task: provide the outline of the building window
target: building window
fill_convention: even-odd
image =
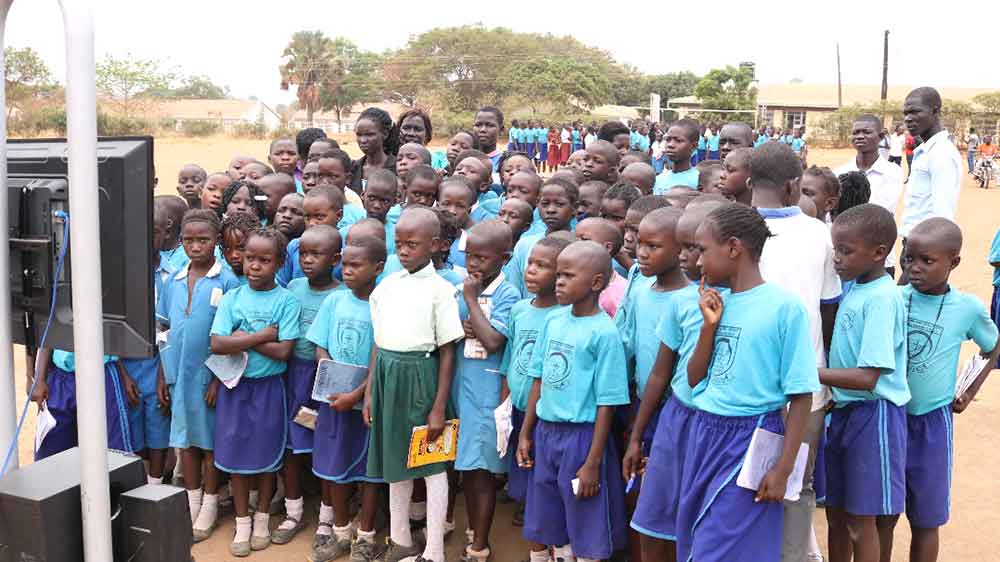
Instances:
[[[786,111],[784,115],[785,119],[785,129],[793,129],[805,125],[806,121],[806,112],[802,111]]]
[[[761,125],[772,126],[774,121],[774,111],[765,107],[760,109],[760,121]]]

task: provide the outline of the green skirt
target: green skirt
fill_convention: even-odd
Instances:
[[[426,425],[437,394],[438,380],[438,362],[435,354],[422,352],[396,352],[377,349],[371,391],[371,422],[367,463],[367,475],[371,478],[380,478],[390,483],[426,477],[445,471],[448,463],[437,463],[410,469],[406,467],[411,436],[413,427]],[[450,404],[446,407],[445,418],[450,420],[453,416]]]

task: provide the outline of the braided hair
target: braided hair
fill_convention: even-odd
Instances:
[[[219,218],[216,213],[208,209],[193,209],[184,213],[180,226],[181,232],[187,224],[194,223],[202,223],[206,224],[216,232],[216,234],[220,233],[222,228]]]
[[[356,124],[363,120],[370,120],[378,127],[382,134],[383,138],[383,152],[388,155],[393,155],[397,154],[399,145],[399,135],[398,128],[393,122],[391,117],[386,111],[376,107],[367,107],[358,117]]]
[[[871,191],[869,180],[863,172],[857,171],[841,174],[838,178],[840,186],[840,197],[837,208],[834,214],[836,216],[853,207],[869,202]]]
[[[247,238],[248,243],[250,238],[257,237],[266,239],[270,241],[275,245],[276,257],[279,266],[283,265],[286,258],[286,253],[288,242],[286,236],[274,227],[263,227],[252,231]]]
[[[633,184],[625,181],[618,181],[609,188],[602,198],[612,200],[620,200],[626,203],[627,208],[631,208],[632,204],[639,199],[642,195],[641,191]]]
[[[238,180],[232,182],[225,190],[222,197],[222,202],[218,211],[220,219],[224,218],[229,204],[241,188],[246,188],[251,199],[252,206],[256,213],[258,218],[267,216],[267,196],[254,183],[243,180]]]
[[[312,127],[303,129],[298,132],[295,140],[299,156],[304,159],[308,154],[310,148],[313,142],[317,140],[326,140],[327,136],[323,129]]]
[[[418,108],[411,108],[400,115],[396,124],[397,133],[401,134],[402,125],[405,120],[411,117],[417,117],[422,120],[425,130],[425,139],[423,143],[424,147],[433,138],[432,136],[433,128],[430,116],[424,111]],[[401,139],[399,139],[397,144],[402,145],[403,143]]]
[[[717,241],[723,242],[731,238],[737,238],[748,251],[754,261],[758,261],[762,253],[766,240],[772,236],[763,217],[752,207],[739,203],[729,203],[716,208],[708,214],[706,220],[713,223]]]

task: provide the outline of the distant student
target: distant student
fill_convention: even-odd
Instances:
[[[511,122],[511,126],[508,130],[508,146],[507,150],[512,152],[515,151],[520,151],[518,138],[520,134],[520,125],[519,120],[515,119]]]
[[[498,183],[498,162],[503,152],[497,148],[498,137],[504,131],[504,116],[502,111],[495,107],[487,106],[479,109],[475,117],[473,129],[479,143],[478,149],[485,153],[490,159],[493,165],[494,183]]]
[[[631,183],[637,187],[643,195],[651,195],[656,179],[656,172],[652,166],[643,162],[636,162],[625,167],[620,174],[621,179],[626,182]]]
[[[256,159],[252,156],[244,154],[238,154],[232,158],[227,169],[227,173],[233,182],[242,180],[246,177],[246,173],[244,171],[244,167],[250,163],[255,161]]]
[[[203,208],[218,213],[221,208],[223,194],[225,190],[232,181],[226,173],[213,173],[208,176],[202,189],[200,195],[200,206],[197,208]]]
[[[336,229],[328,225],[317,225],[302,235],[299,250],[299,261],[304,277],[291,280],[286,288],[297,300],[300,308],[299,323],[299,337],[295,343],[285,376],[285,384],[287,436],[283,475],[286,517],[271,534],[271,542],[275,544],[287,544],[306,526],[301,479],[302,468],[308,465],[308,455],[313,452],[315,437],[313,431],[295,422],[301,408],[322,409],[320,404],[311,399],[317,367],[316,345],[306,337],[326,298],[333,292],[341,288],[340,283],[332,274],[333,267],[340,261],[342,241]]]
[[[547,157],[543,167],[543,171],[553,172],[560,166],[560,156],[562,149],[562,141],[557,127],[549,127],[547,134]]]
[[[177,188],[178,195],[186,202],[189,208],[200,208],[201,204],[201,192],[204,187],[207,177],[205,170],[196,164],[187,164],[180,169],[178,173]]]
[[[533,247],[540,239],[555,232],[564,231],[569,231],[574,217],[579,194],[576,186],[566,180],[555,178],[551,178],[542,185],[538,208],[546,227],[545,233],[523,235],[515,246],[511,258],[504,267],[505,278],[516,287],[524,298],[531,296],[524,283],[524,273],[527,266],[527,261]]]
[[[220,219],[231,213],[240,212],[252,214],[259,220],[266,217],[267,213],[266,201],[267,197],[253,182],[239,181],[230,184],[224,191],[219,214]]]
[[[717,125],[710,124],[706,133],[707,160],[719,160],[719,142],[720,138],[717,129]]]
[[[333,560],[349,553],[352,561],[367,562],[375,561],[382,553],[381,545],[375,542],[375,518],[380,502],[379,486],[381,479],[369,478],[366,473],[369,432],[358,404],[363,404],[366,384],[361,384],[355,391],[329,396],[330,406],[320,405],[316,426],[313,454],[313,473],[322,479],[322,497],[317,528],[311,555],[311,560]],[[387,256],[384,242],[374,237],[360,237],[350,239],[344,248],[342,260],[346,289],[334,290],[322,303],[306,336],[316,347],[316,357],[350,365],[366,365],[372,353],[373,339],[369,299]],[[361,510],[356,531],[352,527],[350,498],[356,484],[361,487]]]
[[[568,165],[571,159],[571,154],[580,151],[572,142],[572,136],[568,125],[564,124],[559,131],[560,141],[560,157],[559,161],[560,165]]]
[[[292,240],[300,237],[305,229],[304,209],[303,205],[304,201],[304,197],[298,193],[289,193],[280,200],[275,216],[274,222],[274,226],[280,231],[290,240]]]
[[[378,169],[372,171],[366,183],[366,189],[362,196],[363,205],[368,218],[376,219],[385,225],[387,246],[389,253],[395,253],[394,240],[394,225],[387,219],[390,209],[397,203],[397,178],[391,171]],[[342,238],[346,238],[346,227],[340,227]]]
[[[282,377],[299,334],[300,303],[289,291],[277,284],[274,276],[284,260],[286,239],[275,229],[259,229],[246,242],[244,264],[249,283],[224,294],[211,328],[211,352],[222,355],[248,353],[248,364],[233,388],[213,382],[218,391],[215,433],[215,467],[230,474],[236,524],[234,539],[229,546],[230,554],[237,557],[247,557],[252,550],[261,550],[270,546],[269,509],[275,485],[275,472],[281,468],[285,452],[287,427],[285,393]],[[255,477],[259,486],[258,505],[251,521],[249,500],[251,480]]]
[[[345,199],[343,210],[343,217],[337,227],[342,228],[350,225],[366,216],[360,194],[349,187],[353,176],[352,172],[353,162],[347,153],[339,149],[333,149],[324,153],[317,162],[318,166],[317,186],[332,186],[338,188],[344,193]]]
[[[638,278],[643,278],[652,282],[652,278],[642,275],[637,262],[638,229],[641,222],[651,211],[671,205],[662,197],[649,195],[636,199],[627,209],[623,226],[623,243],[622,250],[614,257],[616,268],[626,271],[625,275],[628,285],[626,289],[626,296],[634,281]]]
[[[596,141],[587,148],[582,171],[587,180],[599,180],[608,183],[614,183],[617,179],[617,168],[619,161],[619,157],[613,146],[606,141]]]
[[[501,380],[499,368],[509,334],[508,325],[511,308],[521,297],[516,288],[505,281],[500,268],[509,260],[512,243],[510,228],[496,219],[477,224],[469,230],[466,249],[466,265],[469,275],[461,286],[461,293],[458,297],[459,315],[465,327],[465,339],[457,344],[455,372],[452,388],[452,400],[456,408],[460,424],[455,470],[461,473],[470,528],[473,532],[471,544],[467,546],[464,556],[469,560],[485,561],[490,558],[489,533],[493,521],[496,498],[494,475],[506,473],[507,462],[499,456],[496,444],[497,430],[493,411],[501,404]]]
[[[640,542],[643,560],[675,560],[677,534],[676,517],[680,496],[680,483],[687,433],[695,412],[687,379],[686,363],[694,347],[702,318],[698,306],[698,292],[680,269],[678,256],[681,248],[676,239],[676,225],[684,211],[674,208],[661,208],[650,212],[642,219],[639,229],[639,271],[654,282],[635,287],[620,307],[615,319],[624,343],[627,357],[634,359],[634,381],[639,402],[623,462],[623,476],[627,481],[641,477],[638,501],[630,526],[641,534]],[[649,458],[644,474],[640,474],[644,458]]]
[[[457,164],[456,159],[461,152],[470,149],[474,149],[479,150],[479,144],[478,137],[471,131],[463,129],[454,134],[449,141],[447,147],[445,154],[446,158],[446,165],[442,168],[434,168],[439,170],[443,169],[445,177],[451,174]]]
[[[250,183],[255,183],[265,176],[275,173],[271,167],[262,162],[255,160],[246,164],[243,169],[244,176],[244,180]]]
[[[628,210],[633,203],[642,196],[641,192],[633,185],[625,182],[618,182],[610,187],[605,193],[602,199],[600,217],[611,221],[620,231],[624,232],[624,224]]]
[[[698,411],[689,429],[681,481],[681,499],[676,520],[678,532],[677,560],[721,561],[779,560],[781,551],[783,512],[781,502],[806,429],[813,392],[819,390],[815,356],[809,337],[808,316],[799,298],[763,280],[757,265],[769,233],[764,219],[753,208],[732,202],[712,211],[696,233],[703,268],[699,304],[703,317],[697,343],[687,364],[688,383],[692,389],[692,404]],[[784,435],[779,461],[765,474],[757,491],[739,487],[734,476],[744,461],[751,439],[757,428]],[[730,292],[723,297],[715,285],[729,286]]]
[[[751,192],[747,182],[750,174],[749,167],[753,150],[745,148],[737,148],[729,153],[724,163],[724,172],[721,179],[722,183],[719,193],[731,201],[749,205],[752,198]]]
[[[498,218],[510,227],[512,231],[513,241],[515,244],[520,238],[531,227],[534,209],[522,199],[507,199],[501,207]]]
[[[169,195],[164,196],[155,196],[153,201],[154,207],[154,213],[159,212],[164,213],[167,221],[161,247],[159,251],[160,256],[166,259],[172,268],[177,269],[183,268],[189,260],[180,241],[181,224],[183,217],[188,210],[186,203],[180,197]]]
[[[601,204],[605,194],[610,186],[608,183],[598,180],[589,180],[580,185],[580,197],[577,204],[576,219],[582,221],[589,217],[599,217],[601,209]]]
[[[244,272],[244,266],[243,259],[246,241],[253,232],[260,228],[259,222],[253,214],[240,212],[230,213],[222,222],[220,237],[221,254],[224,259],[221,263],[222,267],[232,273],[241,286],[247,284],[247,278]]]
[[[908,350],[907,381],[913,397],[907,406],[906,491],[906,513],[912,533],[910,560],[917,562],[936,562],[939,548],[939,528],[949,520],[953,448],[953,413],[962,413],[971,403],[995,364],[1000,351],[997,341],[998,332],[978,298],[951,288],[948,282],[950,275],[960,262],[962,235],[959,226],[944,217],[924,220],[910,231],[901,261],[908,270],[910,283],[901,290],[907,311]],[[972,339],[988,362],[970,387],[960,396],[956,397],[956,376],[962,342]]]
[[[625,544],[623,483],[619,477],[619,458],[613,439],[608,439],[615,407],[629,403],[627,378],[621,368],[625,361],[624,349],[613,321],[598,307],[598,294],[605,288],[612,269],[606,250],[594,242],[578,241],[565,248],[557,259],[557,300],[563,307],[549,314],[538,333],[528,373],[533,379],[517,452],[519,465],[532,471],[527,493],[524,538],[544,547],[530,552],[530,561],[548,560],[547,547],[554,547],[555,559],[604,560]]]
[[[278,138],[271,142],[268,153],[268,161],[270,165],[276,173],[283,173],[288,175],[294,179],[296,173],[299,160],[299,156],[296,142],[290,138]]]
[[[891,536],[879,537],[877,518],[898,515],[903,511],[906,491],[904,486],[907,442],[906,406],[911,397],[907,381],[906,306],[891,277],[886,274],[884,262],[896,239],[894,216],[878,205],[862,204],[839,214],[832,229],[836,268],[842,280],[856,282],[840,302],[829,355],[829,369],[820,369],[820,381],[832,387],[835,405],[827,433],[825,456],[827,468],[826,512],[829,525],[830,561],[845,562],[852,556],[859,562],[879,561],[880,552],[891,552]]]
[[[342,223],[345,202],[343,191],[332,185],[321,185],[310,191],[305,197],[303,204],[306,230],[318,225],[325,225],[336,227]],[[286,286],[291,280],[305,276],[300,265],[299,255],[301,239],[297,238],[290,241],[287,246],[284,262],[276,274],[276,278],[279,285]],[[343,233],[347,231],[343,227],[340,231],[342,239],[346,238]],[[337,276],[336,266],[333,275]]]
[[[169,447],[181,449],[180,460],[183,467],[195,542],[206,540],[217,522],[220,478],[214,463],[215,435],[215,406],[220,382],[204,364],[210,354],[210,333],[217,309],[225,293],[240,286],[236,278],[213,253],[222,230],[218,217],[207,209],[189,211],[185,216],[181,230],[185,251],[192,261],[166,282],[157,305],[157,321],[161,330],[168,330],[168,339],[161,354],[162,366],[157,383],[157,393],[161,406],[171,412]]]
[[[661,173],[657,178],[652,192],[657,195],[663,195],[668,189],[678,185],[683,185],[697,191],[698,185],[698,170],[692,167],[691,160],[691,155],[699,138],[699,126],[696,121],[689,119],[681,119],[669,127],[664,138],[667,144],[666,151],[667,157],[672,163],[672,168]]]
[[[579,240],[590,241],[598,243],[608,251],[610,257],[616,256],[621,250],[623,243],[622,233],[614,224],[606,219],[596,217],[592,217],[579,222],[574,232]],[[601,291],[598,301],[599,305],[610,317],[614,318],[623,297],[627,284],[626,278],[613,268],[605,289]]]
[[[455,176],[442,182],[439,194],[438,205],[444,210],[451,213],[462,230],[458,239],[454,241],[451,247],[449,258],[451,264],[465,268],[465,251],[467,232],[472,226],[474,222],[470,215],[472,209],[476,203],[476,193],[473,187],[465,177]]]
[[[699,163],[696,167],[699,173],[698,191],[705,193],[721,193],[723,183],[722,179],[725,173],[725,168],[721,161],[715,160],[707,160]]]
[[[813,165],[805,170],[800,181],[800,190],[802,195],[811,198],[817,210],[817,218],[827,224],[833,224],[831,215],[838,207],[840,195],[840,183],[837,177],[829,168]]]
[[[709,133],[706,129],[704,133],[699,135],[696,149],[692,158],[694,166],[708,158],[707,153],[707,137]]]
[[[432,155],[423,145],[413,142],[409,142],[399,147],[396,159],[396,167],[395,172],[399,179],[404,180],[404,188],[405,186],[405,179],[409,171],[417,166],[423,165],[430,166],[432,162]]]
[[[286,195],[297,193],[295,184],[292,176],[288,174],[278,172],[261,177],[257,182],[259,188],[267,198],[265,207],[266,211],[262,221],[265,226],[274,224],[274,218],[281,201]]]
[[[444,429],[456,351],[453,343],[464,336],[455,298],[455,288],[436,275],[431,259],[432,249],[440,234],[436,216],[429,209],[413,208],[404,211],[396,228],[397,253],[405,270],[388,276],[371,294],[370,300],[375,346],[372,357],[363,413],[371,429],[367,461],[367,476],[389,481],[390,536],[387,560],[397,560],[422,553],[410,534],[409,511],[414,478],[424,478],[427,486],[427,542],[421,557],[429,562],[444,562],[444,527],[448,496],[446,462],[409,469],[406,465],[412,427],[428,424],[428,439],[435,440]]]

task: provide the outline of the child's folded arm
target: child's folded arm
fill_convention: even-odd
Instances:
[[[241,331],[236,331],[229,335],[211,334],[211,349],[212,353],[223,355],[241,352],[255,347],[260,344],[268,342],[273,342],[277,340],[278,332],[276,326],[270,326],[254,333],[249,333]]]
[[[291,356],[295,344],[295,340],[286,340],[282,341],[262,343],[252,347],[255,351],[269,358],[281,361],[287,361]]]
[[[823,368],[819,369],[819,376],[821,384],[849,390],[874,391],[882,371],[881,369],[872,367],[859,367],[855,368],[845,368],[841,369]]]

